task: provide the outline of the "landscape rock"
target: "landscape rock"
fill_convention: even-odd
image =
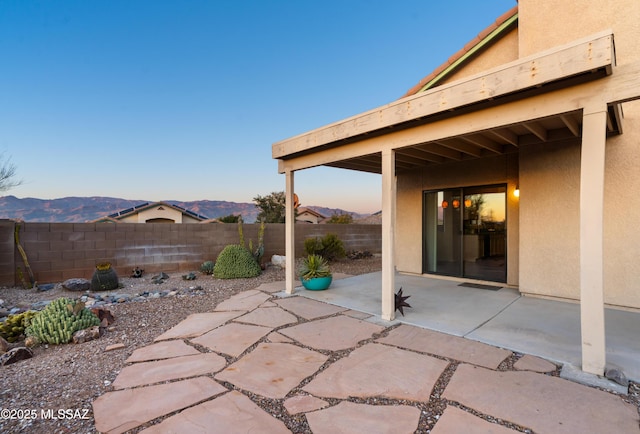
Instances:
[[[38,292],[39,291],[43,292],[51,290],[55,287],[55,284],[40,284],[42,285],[37,285]]]
[[[79,278],[72,278],[67,280],[62,283],[63,288],[72,291],[76,291],[81,292],[88,291],[91,287],[91,281],[87,279]]]
[[[285,269],[286,265],[286,258],[285,256],[277,255],[273,255],[271,259],[271,263],[276,266],[281,267],[279,268]]]
[[[23,347],[18,347],[10,350],[0,356],[0,366],[3,366],[18,362],[19,361],[28,359],[33,357],[33,352],[29,348]]]
[[[87,342],[92,340],[97,339],[101,336],[101,331],[99,326],[94,326],[89,328],[77,331],[73,335],[72,339],[73,343],[77,344]]]
[[[606,378],[619,384],[623,386],[627,386],[629,385],[629,381],[625,375],[621,370],[613,368],[607,370],[605,374]]]
[[[169,279],[169,277],[166,273],[162,272],[161,273],[152,277],[151,281],[155,284],[161,284],[165,281]]]
[[[4,353],[8,351],[10,347],[10,345],[4,338],[0,337],[0,353]]]

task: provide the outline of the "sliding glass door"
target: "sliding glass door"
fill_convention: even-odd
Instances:
[[[430,273],[502,282],[506,281],[506,186],[492,186],[468,187],[424,192],[423,268],[425,273]]]

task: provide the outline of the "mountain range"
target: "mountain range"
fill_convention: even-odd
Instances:
[[[13,196],[0,197],[0,219],[11,219],[29,222],[62,222],[79,223],[91,221],[123,210],[154,201],[140,200],[132,200],[108,197],[69,197],[54,199],[20,198]],[[175,205],[209,218],[217,218],[233,214],[236,215],[241,214],[245,222],[250,223],[255,221],[259,211],[254,203],[203,200],[186,202],[173,200],[167,200],[163,202]],[[347,213],[353,215],[354,219],[365,217],[366,215],[351,212],[340,209],[314,206],[309,206],[316,211],[328,217],[334,214]]]

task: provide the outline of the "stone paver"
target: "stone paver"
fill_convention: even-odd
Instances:
[[[461,363],[456,370],[443,394],[443,398],[461,403],[465,406],[494,417],[513,422],[531,429],[537,433],[571,434],[578,433],[637,433],[639,424],[637,409],[630,404],[624,403],[620,397],[559,378],[527,371],[517,372],[512,371],[498,372]]]
[[[320,366],[329,358],[322,354],[290,344],[282,343],[261,343],[251,352],[219,373],[215,375],[216,379],[229,382],[241,388],[266,397],[275,398],[284,398],[289,391],[295,387],[305,378],[317,371]]]
[[[270,342],[275,343],[292,343],[293,341],[292,339],[285,336],[277,332],[273,332],[267,336],[267,338]]]
[[[193,343],[207,347],[214,351],[236,357],[240,356],[245,350],[272,331],[271,328],[247,324],[229,323],[191,340]]]
[[[279,307],[261,307],[235,319],[235,321],[275,328],[290,324],[297,323],[298,319],[293,315]]]
[[[144,434],[187,433],[193,434],[202,433],[271,433],[276,434],[291,433],[282,422],[276,419],[261,409],[247,397],[236,391],[232,391],[224,395],[185,410],[167,419],[160,423],[142,431]]]
[[[136,349],[126,361],[128,363],[157,360],[183,356],[201,354],[198,350],[181,340],[175,340],[173,341],[162,341],[142,348]]]
[[[248,290],[237,294],[222,302],[215,308],[215,311],[249,311],[254,309],[271,297],[271,295],[265,293],[257,290]]]
[[[270,293],[274,293],[284,291],[287,284],[283,281],[278,281],[274,282],[263,283],[257,288],[255,289],[262,291]]]
[[[386,406],[380,405],[372,406],[344,401],[335,406],[306,414],[309,425],[314,434],[353,434],[392,433],[396,434],[409,433],[414,433],[418,425],[421,410],[415,407],[403,405]]]
[[[462,433],[467,434],[515,434],[519,432],[506,427],[489,422],[460,409],[452,406],[448,406],[431,431],[431,434],[458,434]]]
[[[199,377],[173,383],[109,392],[97,398],[93,403],[93,412],[95,420],[95,429],[100,432],[115,434],[125,432],[163,415],[171,413],[227,391],[228,390],[210,378],[204,377]]]
[[[449,363],[443,360],[380,344],[367,344],[353,351],[350,355],[335,362],[316,376],[303,390],[316,396],[347,399],[351,396],[356,397],[371,397],[380,396],[392,399],[403,399],[415,401],[428,401],[432,390],[436,382]]]
[[[518,360],[518,361],[514,363],[514,368],[518,370],[538,372],[542,373],[551,372],[556,370],[556,365],[548,361],[541,358],[529,355],[525,355]]]
[[[379,342],[413,350],[437,355],[489,368],[495,369],[503,360],[511,355],[509,351],[467,339],[407,325],[402,325],[390,331],[388,336],[376,340]]]
[[[120,372],[113,383],[114,389],[120,389],[144,385],[148,385],[160,382],[185,378],[202,375],[219,371],[226,365],[226,360],[222,357],[216,354],[210,353],[205,354],[191,355],[156,361],[138,363],[124,368]]]
[[[360,319],[365,319],[370,318],[374,315],[368,313],[356,311],[354,310],[348,310],[341,313],[344,315],[349,316],[353,318]]]
[[[276,300],[276,303],[285,309],[305,319],[310,320],[338,313],[348,309],[302,297],[297,296]]]
[[[285,408],[289,414],[294,415],[300,413],[312,411],[328,407],[329,403],[321,399],[308,395],[299,395],[287,399],[284,403]]]
[[[197,337],[225,323],[230,320],[246,313],[246,311],[235,311],[231,312],[222,312],[200,313],[190,315],[184,320],[164,333],[157,337],[154,341],[158,341],[181,338],[180,339]]]
[[[280,333],[293,339],[307,346],[317,349],[321,349],[335,351],[350,348],[355,346],[362,340],[371,338],[373,334],[383,331],[384,327],[342,315],[309,322],[278,330]]]

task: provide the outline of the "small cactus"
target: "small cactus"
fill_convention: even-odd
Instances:
[[[105,262],[97,265],[91,280],[91,291],[98,291],[113,290],[118,288],[119,284],[118,275],[109,262]]]
[[[100,321],[97,316],[84,306],[84,303],[66,298],[62,297],[50,303],[47,307],[32,318],[29,326],[26,330],[27,336],[34,336],[42,343],[58,344],[67,343],[71,341],[73,333],[86,328],[99,325]]]
[[[212,275],[214,271],[214,265],[215,265],[213,261],[206,261],[201,265],[200,270],[203,274]]]
[[[0,337],[4,338],[8,342],[12,343],[18,341],[24,333],[24,331],[28,326],[31,319],[38,313],[35,311],[27,311],[19,314],[9,315],[6,320],[0,323]]]

